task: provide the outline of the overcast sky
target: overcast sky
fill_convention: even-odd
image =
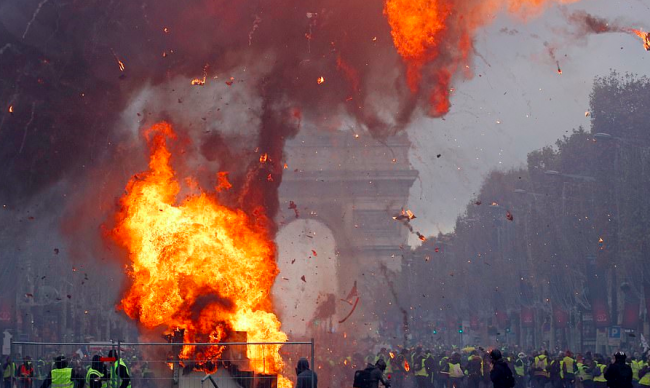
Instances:
[[[649,71],[650,52],[646,52],[638,38],[625,34],[593,35],[582,41],[571,40],[561,30],[568,28],[559,8],[554,7],[540,17],[526,23],[506,15],[499,15],[493,24],[477,35],[476,46],[477,55],[474,61],[475,76],[472,80],[456,82],[451,111],[444,120],[427,118],[417,121],[408,131],[413,144],[410,157],[412,165],[420,172],[420,180],[412,186],[409,206],[418,216],[416,227],[428,235],[452,230],[457,216],[479,189],[483,178],[491,169],[507,169],[523,166],[530,151],[552,144],[563,135],[580,126],[589,127],[591,119],[584,117],[589,105],[589,96],[594,77],[608,74],[612,69],[622,73],[629,72],[646,75]],[[604,17],[631,27],[650,28],[650,2],[641,0],[584,0],[566,8],[570,10],[581,9],[600,17]],[[557,75],[557,66],[548,53],[545,42],[557,48],[556,52],[563,74]]]

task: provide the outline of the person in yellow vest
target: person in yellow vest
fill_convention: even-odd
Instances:
[[[12,388],[14,384],[16,376],[16,372],[17,372],[15,363],[12,360],[10,356],[8,356],[3,364],[3,379],[5,388]]]
[[[104,363],[100,361],[100,355],[94,355],[90,366],[87,371],[85,379],[85,383],[88,388],[107,388],[108,386],[107,382],[108,378],[106,370]]]
[[[83,381],[83,376],[78,376],[74,369],[68,366],[68,359],[64,356],[60,356],[55,359],[53,368],[48,375],[41,386],[41,388],[74,388],[76,383]]]
[[[442,352],[440,355],[437,377],[437,382],[438,388],[446,388],[448,385],[449,377],[448,366],[449,358],[446,352]]]
[[[533,378],[532,382],[533,384],[533,388],[544,388],[549,380],[549,372],[548,351],[543,351],[542,353],[534,358],[533,371]]]
[[[549,365],[549,379],[553,388],[562,388],[562,376],[561,361],[565,353],[561,352],[555,357],[551,358]]]
[[[526,383],[527,369],[526,354],[521,351],[518,355],[514,365],[516,384],[516,388],[524,388],[528,385]]]
[[[575,384],[575,377],[577,370],[577,366],[572,354],[571,351],[567,350],[564,357],[561,362],[562,376],[562,380],[565,388],[574,388]]]
[[[596,361],[595,362],[595,366],[592,373],[593,379],[594,388],[607,388],[607,381],[605,377],[605,373],[607,366],[604,359],[602,355],[596,353],[595,357]]]
[[[450,358],[447,367],[447,371],[449,378],[448,388],[460,388],[462,382],[465,375],[463,370],[461,366],[461,358],[460,353],[454,352]]]
[[[581,383],[584,388],[593,388],[593,362],[590,358],[586,358],[581,360],[577,363],[578,373],[578,379]]]
[[[642,367],[643,369],[643,363],[640,359],[639,361],[635,352],[635,356],[630,357],[630,365],[632,369],[633,375],[633,386],[634,388],[638,387],[640,378],[639,376],[639,372]]]
[[[437,358],[433,356],[432,350],[426,350],[426,357],[424,361],[424,366],[426,370],[428,376],[428,380],[427,387],[430,388],[434,388],[435,384],[436,375],[438,368],[438,362]]]
[[[131,380],[128,367],[122,358],[118,358],[118,353],[114,350],[109,351],[109,358],[115,358],[116,360],[111,367],[110,374],[111,388],[131,388]]]
[[[645,388],[650,387],[650,362],[646,363],[645,363],[639,371],[639,386],[643,388]]]
[[[478,354],[477,350],[472,350],[469,357],[465,370],[467,376],[468,388],[479,388],[480,382],[482,378],[483,362],[482,358]]]
[[[430,352],[428,353],[419,351],[415,356],[413,362],[413,368],[417,386],[419,388],[428,388],[429,376],[425,363],[426,359],[430,356]]]

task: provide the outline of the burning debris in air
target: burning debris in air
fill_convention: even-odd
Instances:
[[[198,86],[202,86],[205,85],[207,78],[207,71],[209,66],[210,65],[206,64],[203,69],[203,74],[202,78],[196,78],[192,79],[191,84],[192,85]]]
[[[643,41],[643,45],[646,51],[650,51],[650,33],[637,29],[627,27],[611,22],[606,19],[595,16],[590,14],[585,11],[580,10],[565,15],[571,26],[574,27],[573,35],[578,38],[583,38],[591,34],[616,33],[625,33],[638,36]]]

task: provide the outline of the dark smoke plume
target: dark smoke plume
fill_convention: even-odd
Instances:
[[[99,0],[81,2],[74,0],[6,0],[0,3],[0,153],[4,189],[0,195],[5,200],[24,199],[62,179],[80,181],[91,168],[109,165],[122,156],[128,135],[119,125],[120,116],[142,87],[160,85],[178,77],[202,79],[205,68],[206,84],[230,82],[235,89],[243,82],[254,85],[263,100],[258,148],[268,150],[277,161],[281,160],[282,143],[297,132],[293,124],[282,121],[294,111],[322,127],[335,128],[335,118],[345,112],[378,136],[391,133],[408,122],[414,107],[403,80],[395,69],[398,60],[382,10],[382,2],[299,1],[295,0],[261,1],[192,0],[188,1],[146,0],[135,2]],[[393,119],[378,110],[387,106],[385,101],[366,102],[367,97],[375,91],[376,80],[394,83],[392,96],[397,96],[397,108],[391,108]],[[213,77],[260,64],[266,64],[266,69],[243,80]],[[164,112],[148,112],[141,122],[154,121],[164,116]],[[223,144],[225,157],[229,152],[227,144]],[[213,153],[212,158],[228,161]],[[203,86],[193,86],[199,94]],[[317,84],[320,76],[325,82]]]

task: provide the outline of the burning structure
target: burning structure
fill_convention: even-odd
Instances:
[[[166,143],[176,138],[171,126],[164,122],[155,125],[145,132],[150,151],[149,171],[134,176],[128,184],[112,234],[113,238],[127,249],[132,269],[128,275],[134,280],[121,305],[128,315],[150,329],[161,327],[184,331],[184,343],[221,343],[233,332],[245,332],[250,342],[283,342],[288,339],[280,329],[280,322],[272,312],[269,296],[270,289],[278,272],[275,262],[275,247],[268,234],[266,215],[261,208],[253,220],[241,211],[231,210],[219,204],[217,199],[188,180],[184,188],[171,165],[172,154]],[[257,372],[280,372],[283,364],[276,345],[271,357],[265,357],[259,348],[251,346],[247,350],[251,368]],[[224,348],[217,346],[202,349],[202,369],[210,361],[214,366]],[[197,347],[185,345],[181,353],[181,359],[196,356]],[[179,202],[178,196],[183,189],[190,192]],[[287,386],[289,381],[282,381],[280,386]]]

